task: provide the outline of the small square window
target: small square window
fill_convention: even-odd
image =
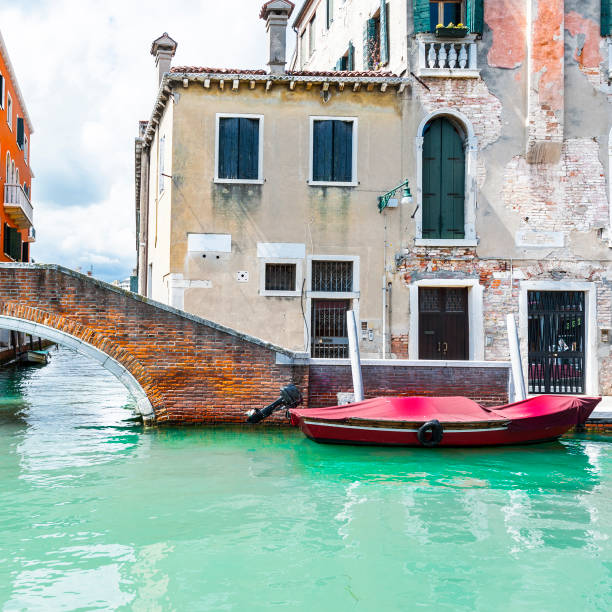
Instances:
[[[296,264],[284,263],[267,263],[265,267],[265,291],[296,291]]]
[[[356,181],[355,174],[356,127],[357,123],[355,119],[337,118],[312,118],[311,183],[333,183],[345,185],[354,185]]]
[[[217,163],[215,180],[222,182],[262,182],[261,172],[262,166],[261,153],[263,116],[226,116],[220,115],[217,119]]]

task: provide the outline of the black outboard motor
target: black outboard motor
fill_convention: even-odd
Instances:
[[[254,409],[247,412],[247,422],[253,424],[259,423],[260,422],[282,407],[291,408],[295,407],[301,403],[303,398],[299,389],[295,385],[291,384],[281,389],[279,398],[271,404],[262,409]]]

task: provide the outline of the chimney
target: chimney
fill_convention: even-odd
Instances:
[[[266,29],[268,33],[269,49],[269,72],[272,74],[284,74],[286,63],[286,35],[289,17],[291,16],[295,5],[288,0],[270,0],[261,7],[260,18],[266,20]]]
[[[174,57],[178,43],[169,36],[167,32],[164,32],[160,37],[153,41],[150,53],[155,57],[156,65],[158,69],[158,87],[161,82],[164,74],[170,71],[172,58]]]

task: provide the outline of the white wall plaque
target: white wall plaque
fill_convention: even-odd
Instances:
[[[541,248],[561,248],[565,246],[565,237],[563,232],[541,231],[521,230],[516,232],[515,239],[516,247]]]
[[[227,234],[188,234],[188,252],[214,252],[231,253],[231,235]]]

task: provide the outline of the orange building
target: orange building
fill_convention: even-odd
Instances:
[[[35,231],[33,223],[33,208],[31,202],[31,186],[33,175],[30,165],[30,141],[33,130],[21,92],[3,39],[0,32],[0,193],[3,198],[3,205],[0,209],[0,261],[30,261],[30,243],[35,240]]]

